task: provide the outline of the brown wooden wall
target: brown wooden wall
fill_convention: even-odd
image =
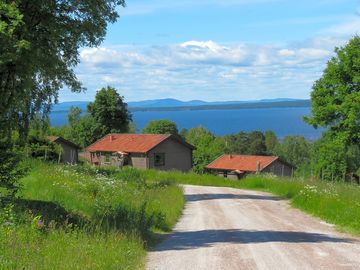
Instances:
[[[282,177],[291,177],[293,173],[293,167],[292,167],[278,159],[278,160],[275,161],[262,171],[264,173],[271,173],[278,176]]]
[[[161,170],[170,170],[174,169],[185,172],[191,170],[192,166],[192,150],[184,145],[177,141],[172,139],[168,139],[157,146],[148,153],[149,161],[149,168],[153,168]],[[165,153],[165,166],[155,166],[154,161],[154,153]]]

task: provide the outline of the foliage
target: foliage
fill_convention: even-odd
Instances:
[[[240,132],[237,134],[227,135],[223,137],[225,145],[225,152],[227,153],[245,155],[265,155],[267,152],[265,141],[265,135],[260,131],[254,131],[249,133],[244,132]]]
[[[240,132],[237,134],[227,135],[223,137],[223,138],[225,145],[225,152],[229,154],[248,154],[249,152],[250,139],[249,138],[248,133],[244,132]]]
[[[31,121],[38,112],[45,119],[50,110],[52,103],[57,100],[59,90],[65,86],[74,91],[79,91],[83,89],[73,70],[79,61],[79,48],[98,46],[105,36],[107,24],[115,22],[118,16],[116,6],[125,4],[123,0],[100,0],[95,2],[91,0],[77,1],[55,1],[37,0],[33,1],[25,0],[13,1],[7,0],[0,2],[0,89],[1,96],[0,103],[0,138],[10,139],[13,130],[17,130],[19,135],[19,142],[22,146],[26,144]],[[15,174],[5,175],[9,172],[14,171],[17,159],[11,156],[12,149],[11,144],[2,144],[1,148],[5,154],[2,157],[3,168],[0,177],[5,181],[11,180],[11,187],[15,182]]]
[[[346,137],[342,136],[339,134],[326,133],[319,141],[315,143],[314,149],[314,153],[312,156],[312,164],[314,171],[315,175],[320,179],[333,180],[345,180],[347,170],[346,157],[347,148],[346,143]]]
[[[21,215],[21,220],[17,220],[18,213],[12,207],[6,207],[2,212],[0,208],[0,261],[1,269],[93,269],[142,269],[143,259],[145,255],[141,240],[135,237],[127,237],[120,233],[116,232],[110,232],[106,234],[99,232],[89,232],[73,226],[73,224],[65,224],[58,228],[54,222],[47,223],[42,220],[42,216],[36,216],[28,212]]]
[[[205,167],[211,162],[220,156],[223,152],[224,146],[223,142],[220,138],[216,138],[211,132],[206,129],[202,127],[198,127],[190,129],[186,135],[186,141],[195,146],[197,148],[193,152],[193,170],[196,172],[201,173],[205,172]]]
[[[354,36],[345,47],[335,49],[336,55],[328,63],[321,78],[315,83],[311,94],[312,112],[311,117],[305,119],[308,123],[315,126],[329,127],[332,132],[340,132],[346,137],[347,141],[360,145],[360,125],[359,121],[360,117],[360,36]]]
[[[81,118],[82,111],[79,107],[73,106],[71,106],[69,111],[68,114],[68,122],[70,127],[73,128],[75,127],[80,120]]]
[[[0,199],[1,203],[1,197],[6,196],[14,196],[20,186],[18,179],[24,175],[27,169],[19,164],[21,157],[20,153],[19,153],[11,147],[10,149],[11,142],[0,138]]]
[[[145,128],[142,131],[143,134],[171,134],[176,135],[178,134],[178,130],[175,122],[169,120],[163,119],[161,120],[155,120],[149,121],[149,122]]]
[[[266,150],[268,154],[273,155],[275,154],[275,149],[278,147],[279,143],[278,139],[276,135],[273,131],[269,130],[270,131],[266,131],[264,135],[265,137],[265,142]]]
[[[311,154],[311,144],[302,136],[286,136],[281,143],[277,145],[273,151],[284,160],[297,167],[310,162]]]
[[[62,151],[60,146],[54,143],[49,141],[47,138],[43,137],[34,136],[30,136],[28,142],[28,143],[24,149],[25,152],[28,157],[37,158],[44,160],[53,161],[58,161],[59,159],[59,155],[61,155],[61,151]]]
[[[328,63],[321,78],[315,82],[311,96],[312,108],[312,113],[310,117],[305,118],[306,122],[316,127],[320,126],[328,128],[328,130],[317,144],[317,151],[313,158],[316,172],[323,179],[345,179],[347,173],[355,173],[360,166],[360,163],[354,155],[354,151],[360,147],[360,40],[360,36],[354,36],[345,47],[335,49],[336,55]]]
[[[68,114],[68,125],[60,127],[51,127],[49,130],[49,134],[53,135],[60,136],[73,142],[83,148],[88,146],[98,139],[111,132],[126,132],[131,130],[135,133],[136,127],[133,122],[128,122],[131,120],[131,116],[127,109],[127,105],[123,101],[123,97],[120,97],[114,88],[109,87],[101,89],[97,94],[95,101],[89,104],[90,113],[83,116],[81,116],[82,112],[80,108],[72,106]]]
[[[131,120],[131,115],[127,108],[127,104],[123,101],[123,97],[118,94],[116,89],[109,86],[98,91],[95,97],[95,101],[88,104],[88,111],[95,121],[99,124],[100,132],[97,138],[93,138],[96,140],[104,136],[109,133],[122,133],[127,132],[129,127],[129,123]]]
[[[148,243],[153,241],[153,232],[169,231],[174,225],[180,216],[184,203],[184,199],[180,188],[171,181],[167,180],[156,182],[143,176],[141,171],[130,168],[96,168],[88,166],[70,166],[45,163],[38,160],[28,160],[29,165],[32,169],[31,173],[22,180],[24,187],[18,195],[22,198],[13,201],[13,205],[0,210],[0,265],[6,269],[142,269],[146,253],[145,249]]]
[[[3,96],[0,102],[1,117],[8,123],[15,119],[18,124],[20,136],[25,141],[30,121],[35,113],[40,111],[43,115],[48,113],[52,102],[57,100],[59,90],[66,86],[73,91],[79,91],[83,89],[75,74],[73,69],[79,61],[79,48],[98,46],[105,36],[107,24],[115,22],[118,16],[116,9],[117,5],[124,5],[124,0],[103,0],[94,2],[89,0],[72,2],[66,1],[47,1],[39,0],[35,1],[22,0],[18,1],[2,1],[1,8],[1,20],[0,35],[2,47],[0,65],[0,89]]]

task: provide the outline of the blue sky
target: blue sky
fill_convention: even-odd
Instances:
[[[327,62],[331,57],[335,46],[343,46],[349,38],[360,33],[360,0],[318,0],[314,1],[266,0],[199,0],[195,1],[135,0],[127,0],[127,8],[119,8],[120,18],[117,23],[109,26],[107,35],[102,45],[98,48],[81,48],[81,62],[76,69],[77,75],[87,89],[86,93],[76,94],[64,89],[60,94],[60,101],[93,100],[97,90],[108,85],[117,88],[126,101],[165,98],[176,98],[182,100],[200,99],[209,101],[222,100],[250,100],[285,97],[290,98],[309,98],[312,84],[320,77]]]

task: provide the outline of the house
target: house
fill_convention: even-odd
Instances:
[[[282,176],[291,177],[293,174],[294,167],[290,164],[280,159],[276,156],[257,156],[237,155],[233,155],[229,154],[227,155],[223,155],[218,158],[209,164],[206,168],[211,171],[216,172],[220,176],[231,179],[239,179],[247,174],[256,173],[270,173],[274,174],[278,176]]]
[[[63,162],[69,164],[74,164],[78,163],[78,151],[80,147],[72,142],[58,136],[48,136],[47,139],[51,142],[55,143],[61,146],[62,151],[61,152],[61,157]],[[59,160],[60,162],[60,157]]]
[[[92,164],[101,166],[108,165],[121,167],[126,165],[138,168],[148,169],[153,168],[161,170],[170,170],[175,169],[181,171],[189,171],[192,167],[192,153],[194,146],[190,145],[180,138],[176,136],[168,134],[109,134],[86,148],[89,160]]]

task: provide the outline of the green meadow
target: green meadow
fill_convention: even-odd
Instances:
[[[97,168],[84,165],[72,166],[59,165],[33,160],[26,162],[31,169],[29,174],[21,180],[22,188],[15,201],[4,203],[0,214],[0,264],[3,269],[143,269],[148,248],[157,243],[163,234],[170,231],[180,217],[184,204],[184,198],[180,184],[219,186],[267,191],[289,200],[293,206],[333,224],[342,230],[360,235],[360,187],[351,184],[307,181],[296,179],[280,179],[270,175],[254,175],[240,181],[233,181],[210,175],[200,175],[192,173],[166,172],[151,170],[139,170],[131,168],[118,169],[114,168]]]
[[[184,204],[182,190],[170,181],[153,182],[144,178],[140,171],[129,168],[121,170],[102,170],[86,166],[68,166],[48,164],[37,161],[30,161],[28,165],[32,168],[30,174],[22,179],[23,187],[16,201],[6,205],[0,214],[0,269],[143,269],[147,247],[156,241],[156,235],[160,233],[170,231],[180,215]]]

